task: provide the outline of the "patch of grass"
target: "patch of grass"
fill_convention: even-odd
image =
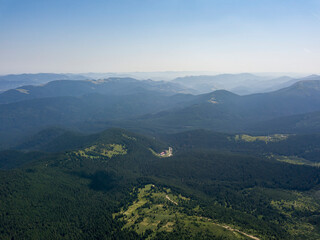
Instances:
[[[131,137],[125,134],[122,134],[122,136],[130,140],[136,141],[138,140],[134,137]]]
[[[271,201],[271,206],[282,212],[283,214],[291,216],[294,214],[297,214],[297,212],[314,212],[318,211],[319,207],[320,207],[312,197],[305,196],[300,193],[296,192],[292,192],[295,198],[291,200],[287,200]]]
[[[287,134],[276,134],[268,136],[252,136],[244,134],[240,135],[236,135],[235,138],[236,141],[255,142],[253,141],[262,141],[266,143],[271,142],[277,142],[282,141],[287,139],[289,135]]]
[[[183,207],[179,205],[184,201],[190,201],[189,199],[180,195],[173,194],[170,189],[160,188],[154,185],[150,184],[143,188],[137,189],[137,200],[126,209],[124,209],[118,213],[117,213],[112,216],[122,219],[125,223],[124,228],[135,230],[137,233],[142,235],[148,233],[148,239],[156,238],[157,234],[162,233],[171,233],[183,229],[187,230],[189,235],[193,237],[206,233],[208,236],[221,237],[227,239],[251,239],[239,233],[228,230],[213,221],[213,220],[194,215],[192,216],[185,214]]]
[[[302,220],[298,218],[300,215],[309,216],[317,215],[319,214],[318,210],[320,206],[316,200],[311,196],[306,196],[301,193],[297,192],[291,192],[291,199],[283,199],[276,201],[272,200],[270,204],[274,209],[276,209],[284,215],[293,220],[294,221],[288,221],[283,226],[290,234],[290,235],[296,239],[301,239],[302,235],[306,239],[318,239],[319,235],[314,233],[315,227],[307,221],[307,219]]]
[[[123,145],[117,144],[99,144],[88,147],[82,150],[79,150],[74,152],[77,156],[84,157],[88,158],[93,159],[104,157],[112,158],[114,156],[119,155],[123,155],[127,154],[127,150],[126,149]]]
[[[306,159],[295,156],[279,156],[281,155],[276,156],[272,155],[277,161],[284,162],[291,164],[298,165],[307,165],[315,167],[320,167],[320,163],[316,163],[306,160]]]
[[[151,148],[148,149],[152,152],[152,154],[158,157],[161,157],[159,156],[161,155],[156,152]]]

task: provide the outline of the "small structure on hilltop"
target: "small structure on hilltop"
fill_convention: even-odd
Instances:
[[[169,147],[168,150],[165,150],[160,153],[156,153],[154,150],[150,149],[151,152],[155,155],[159,157],[169,157],[173,156],[173,148],[171,147]]]
[[[172,147],[169,147],[168,151],[167,152],[168,156],[172,156],[173,155],[173,151]]]
[[[173,151],[172,146],[171,148],[170,146],[169,149],[162,152],[160,154],[161,157],[170,157],[174,154],[172,153]]]

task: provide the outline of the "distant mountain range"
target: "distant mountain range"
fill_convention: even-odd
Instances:
[[[177,78],[172,81],[175,82],[198,91],[198,93],[206,93],[221,89],[230,91],[240,95],[246,95],[256,93],[270,92],[273,91],[290,86],[291,85],[296,82],[304,80],[320,80],[320,76],[314,75],[308,76],[304,78],[294,78],[286,76],[278,77],[274,78],[272,77],[260,76],[248,73],[243,73],[241,74],[224,74],[209,76],[205,75],[201,76],[190,76]]]
[[[0,76],[0,92],[3,91],[25,85],[36,85],[48,83],[48,82],[56,80],[82,80],[89,79],[87,78],[89,77],[76,74],[65,74],[45,73],[40,73],[36,74],[12,74],[8,75]]]
[[[221,89],[228,90],[231,88],[241,88],[253,82],[260,82],[269,79],[268,77],[262,77],[258,76],[248,73],[244,73],[240,74],[223,74],[211,76],[205,76],[207,75],[199,76],[189,76],[177,78],[172,81],[176,82],[194,89],[201,93],[206,93]]]
[[[299,81],[286,88],[270,92],[241,96],[225,90],[218,90],[206,94],[192,95],[192,90],[175,82],[171,82],[144,80],[137,80],[130,78],[112,78],[101,80],[67,80],[53,81],[41,86],[25,86],[0,93],[0,144],[3,148],[12,144],[23,137],[48,127],[57,127],[68,128],[85,132],[100,131],[109,127],[121,127],[153,135],[168,132],[176,132],[201,128],[224,132],[260,132],[264,131],[275,132],[280,131],[285,132],[304,131],[304,129],[319,131],[318,116],[316,112],[320,112],[320,80],[312,80],[318,76],[311,76],[306,80]]]
[[[89,94],[102,94],[112,96],[144,93],[146,91],[154,91],[169,95],[180,93],[192,93],[193,91],[175,83],[160,81],[143,80],[138,80],[130,78],[108,78],[108,79],[80,81],[72,80],[74,81],[66,80],[52,81],[46,84],[38,86],[28,85],[6,91],[0,94],[0,103],[9,103],[38,98],[58,97],[65,96],[81,96]]]
[[[142,127],[157,129],[161,129],[165,128],[168,131],[178,131],[201,128],[211,129],[216,131],[239,132],[251,129],[252,131],[252,126],[261,122],[281,117],[314,112],[315,111],[320,111],[320,94],[319,85],[320,81],[304,80],[286,88],[273,92],[240,96],[224,90],[219,90],[211,93],[196,96],[193,101],[188,106],[178,109],[173,109],[143,116],[131,122],[133,129],[138,129]],[[126,126],[127,122],[122,126]]]
[[[39,85],[47,83],[51,81],[60,80],[92,80],[126,78],[132,78],[140,80],[145,80],[150,79],[158,81],[168,81],[178,83],[185,88],[192,89],[195,94],[209,93],[215,90],[227,90],[240,95],[246,95],[254,93],[268,92],[277,90],[289,86],[297,81],[306,80],[320,80],[319,75],[313,75],[302,78],[283,76],[272,77],[271,75],[257,75],[248,73],[232,74],[214,74],[211,72],[155,72],[133,72],[131,73],[93,73],[71,74],[40,73],[36,74],[13,74],[0,76],[0,92],[28,85]],[[200,73],[205,74],[210,74],[208,75],[197,75]]]

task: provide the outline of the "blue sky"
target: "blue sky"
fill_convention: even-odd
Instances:
[[[320,0],[112,0],[97,1],[80,0],[0,0],[0,74],[30,72],[118,72],[141,71],[204,71],[227,72],[293,72],[320,73]]]

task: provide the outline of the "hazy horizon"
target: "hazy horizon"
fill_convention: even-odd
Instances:
[[[225,1],[191,0],[186,1],[178,0],[155,1],[151,0],[133,1],[124,0],[116,1],[42,1],[0,0],[0,29],[2,37],[0,39],[0,75],[10,74],[44,72],[78,73],[93,72],[126,72],[204,71],[236,73],[241,72],[278,72],[319,73],[318,64],[320,60],[320,4],[320,0],[296,1],[277,1],[273,0],[253,1],[246,0],[242,1],[229,0]]]
[[[168,71],[140,72],[136,71],[136,72],[76,72],[26,72],[16,73],[0,74],[0,77],[4,77],[12,75],[16,75],[17,76],[26,74],[26,75],[49,74],[71,75],[77,76],[88,77],[88,79],[100,79],[116,77],[117,78],[123,78],[130,77],[139,80],[169,81],[179,78],[198,76],[208,76],[231,75],[251,74],[260,77],[265,77],[265,80],[273,80],[277,78],[286,77],[296,78],[297,79],[311,76],[312,75],[320,75],[319,73],[313,72],[306,73],[288,72],[224,72],[202,71]]]

